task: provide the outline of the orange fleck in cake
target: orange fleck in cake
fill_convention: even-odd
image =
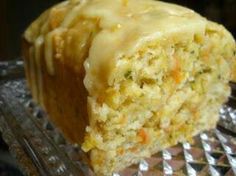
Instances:
[[[236,46],[233,37],[223,26],[207,20],[191,10],[177,5],[151,0],[67,0],[47,10],[35,21],[31,24],[24,34],[23,50],[25,61],[26,77],[34,99],[45,109],[51,119],[71,142],[80,144],[83,150],[89,154],[92,167],[97,175],[109,175],[159,151],[174,144],[188,140],[203,130],[215,128],[218,118],[218,112],[221,106],[230,94],[230,89],[228,82],[236,79]]]

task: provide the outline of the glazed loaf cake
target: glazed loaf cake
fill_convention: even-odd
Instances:
[[[190,139],[200,131],[215,128],[218,118],[218,112],[221,106],[230,94],[229,80],[236,80],[235,61],[236,46],[233,38],[229,32],[222,26],[207,20],[191,10],[177,5],[151,0],[68,0],[52,7],[46,11],[35,21],[31,24],[24,34],[23,50],[24,54],[26,75],[33,97],[45,110],[54,123],[72,143],[79,143],[83,150],[89,154],[92,167],[97,175],[109,175],[159,151],[164,148]]]

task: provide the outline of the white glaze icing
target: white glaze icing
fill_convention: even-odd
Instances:
[[[65,28],[69,27],[73,22],[75,18],[76,19],[81,10],[81,9],[85,3],[86,2],[85,0],[81,0],[79,4],[74,6],[70,12],[68,13],[60,26],[61,27]],[[78,1],[74,1],[73,3],[77,2]]]

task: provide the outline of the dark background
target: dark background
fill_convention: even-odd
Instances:
[[[61,1],[62,0],[0,0],[0,61],[19,58],[20,54],[21,36],[26,27],[30,24],[30,22],[51,5]],[[211,20],[224,24],[228,30],[230,30],[236,38],[236,0],[165,0],[189,7]],[[17,169],[15,160],[10,156],[8,152],[8,148],[1,138],[1,133],[0,136],[0,176],[19,176],[21,175]]]
[[[19,56],[20,54],[21,35],[26,27],[30,24],[30,22],[34,19],[44,10],[53,4],[62,1],[60,0],[0,0],[0,60],[13,59]],[[198,12],[209,19],[219,22],[223,24],[236,36],[236,0],[165,0],[169,2],[174,2],[191,8]]]

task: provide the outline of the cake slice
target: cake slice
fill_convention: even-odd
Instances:
[[[64,134],[70,142],[80,144],[83,150],[89,154],[92,166],[97,176],[110,175],[159,151],[172,145],[189,140],[195,135],[204,130],[215,128],[218,118],[218,113],[221,106],[230,94],[229,80],[236,80],[236,46],[233,37],[223,26],[207,20],[191,10],[180,6],[159,1],[145,0],[68,0],[50,8],[31,24],[24,34],[23,50],[25,62],[26,77],[34,99],[45,109],[51,120]]]

